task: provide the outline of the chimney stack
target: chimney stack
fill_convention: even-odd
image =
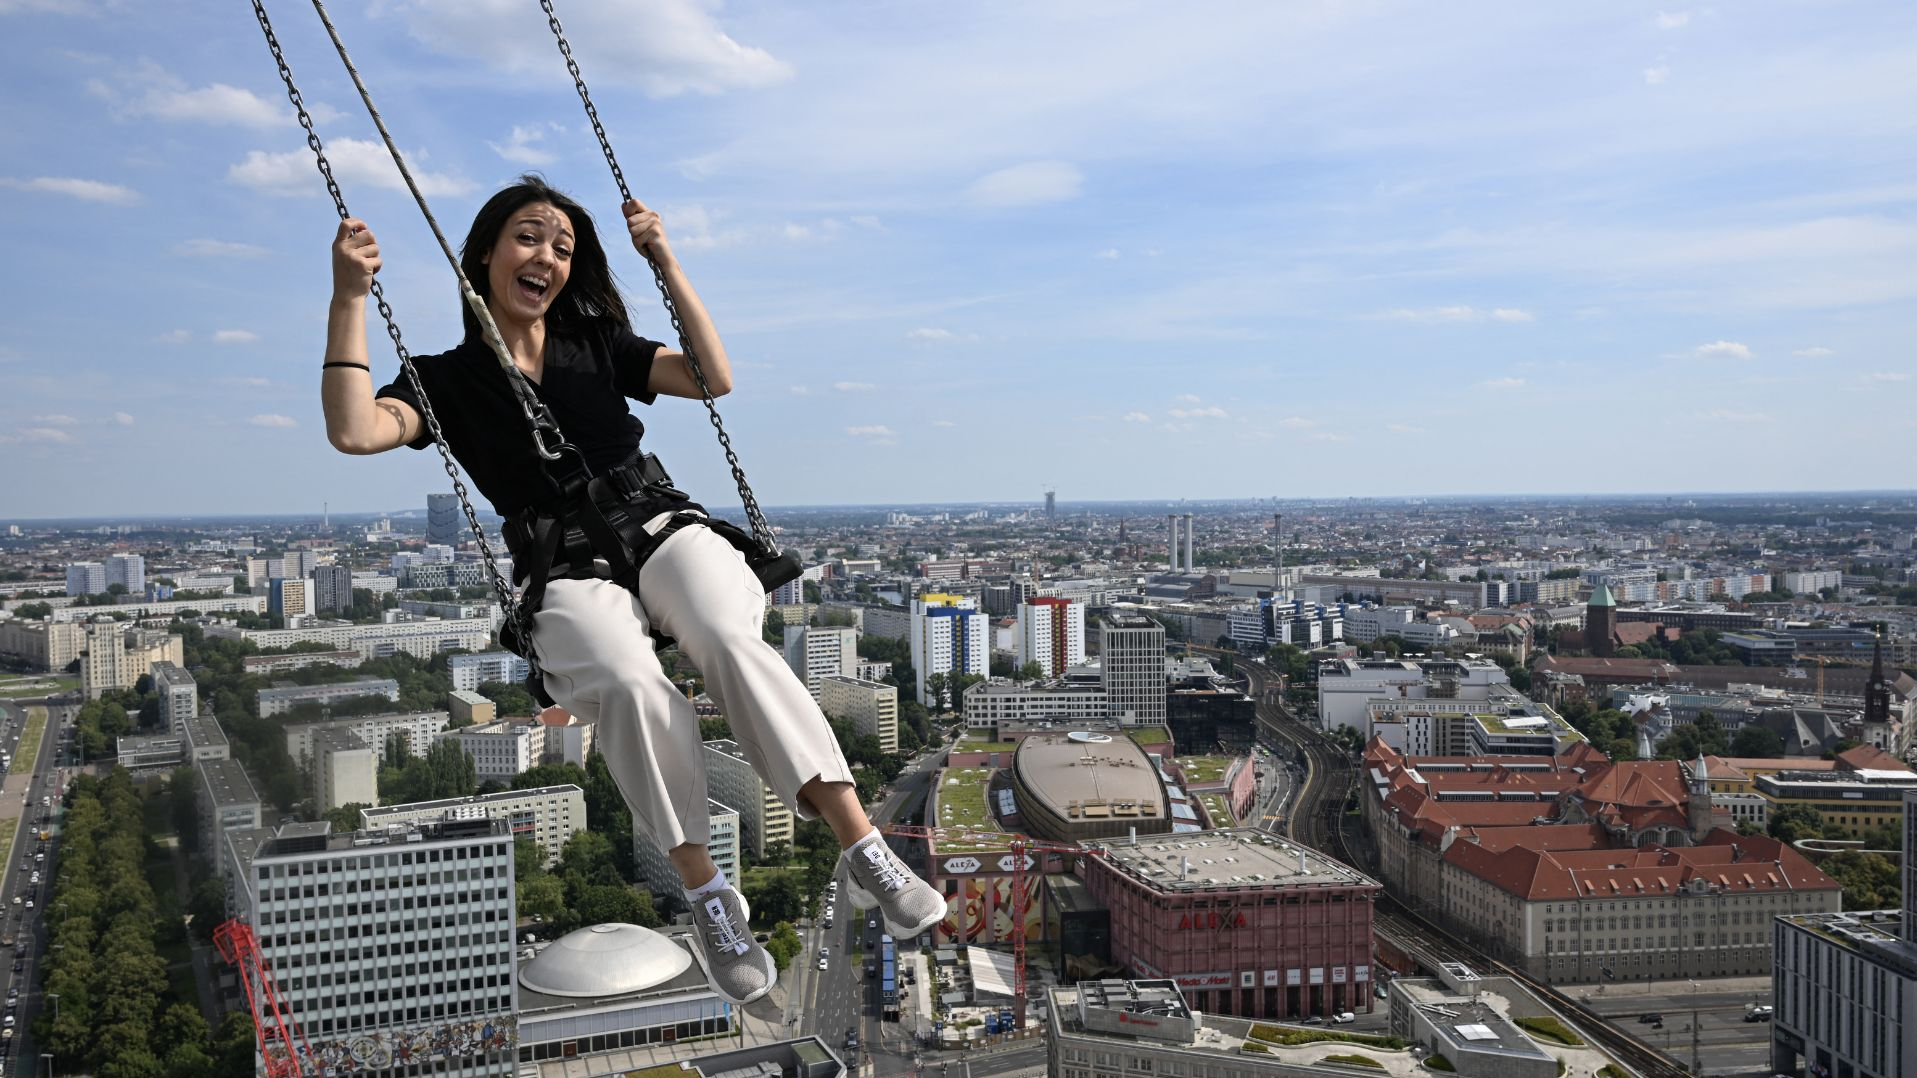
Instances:
[[[1175,514],[1168,514],[1169,530],[1168,559],[1167,573],[1177,573],[1179,564],[1179,516]]]
[[[1187,572],[1195,572],[1193,531],[1195,531],[1192,514],[1188,513],[1183,516],[1185,528],[1185,566]]]

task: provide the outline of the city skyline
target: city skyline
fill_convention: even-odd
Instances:
[[[981,500],[1051,486],[1101,500],[1174,489],[1199,499],[1261,489],[1316,495],[1505,490],[1877,486],[1900,484],[1917,373],[1909,354],[1917,252],[1907,160],[1917,68],[1917,13],[1901,5],[1511,9],[1485,24],[1411,6],[953,13],[909,3],[844,21],[806,20],[773,5],[574,1],[558,6],[636,193],[658,207],[739,368],[727,423],[763,502],[782,505]],[[438,484],[436,453],[348,459],[325,445],[317,389],[332,212],[254,22],[241,10],[175,12],[76,0],[0,7],[10,162],[0,173],[22,244],[0,279],[34,304],[0,331],[0,507],[28,518],[332,505],[402,505]],[[531,167],[575,194],[604,221],[616,197],[536,10],[420,0],[338,12],[342,33],[454,240],[488,191]],[[447,272],[309,10],[269,8],[354,213],[374,224],[387,255],[383,279],[412,352],[429,355],[453,344],[459,315]],[[730,505],[731,483],[697,404],[635,409],[674,474],[697,498]],[[668,334],[643,265],[614,252],[641,333]],[[219,462],[219,481],[160,484],[128,459]],[[381,384],[397,364],[376,326],[369,345]]]

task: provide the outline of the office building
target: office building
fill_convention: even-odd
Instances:
[[[816,702],[821,696],[820,681],[826,676],[853,676],[857,663],[857,631],[854,627],[789,625],[784,628],[784,655],[789,666],[807,687]]]
[[[1396,978],[1391,982],[1390,1033],[1426,1048],[1433,1058],[1442,1057],[1454,1072],[1466,1078],[1556,1078],[1565,1066],[1547,1045],[1531,1038],[1515,1019],[1544,1013],[1544,1004],[1521,983],[1509,977],[1483,977],[1459,962],[1442,962],[1433,978]]]
[[[983,677],[989,675],[989,616],[979,610],[971,597],[939,593],[928,593],[913,600],[910,639],[911,658],[916,675],[915,690],[918,699],[930,708],[926,687],[927,678],[934,674],[944,674],[950,679],[971,673]]]
[[[1408,661],[1377,659],[1332,659],[1318,664],[1318,720],[1327,732],[1346,725],[1364,733],[1371,701],[1380,698],[1405,700],[1488,701],[1499,686],[1509,687],[1509,676],[1494,662],[1482,659]]]
[[[368,831],[382,831],[392,826],[432,821],[454,821],[489,819],[502,821],[515,839],[524,838],[537,842],[542,852],[541,868],[556,864],[566,842],[576,833],[588,827],[583,791],[574,784],[563,784],[536,788],[506,790],[488,794],[361,809],[361,826]]]
[[[325,708],[345,701],[368,697],[381,697],[394,703],[400,698],[398,681],[390,678],[357,678],[350,681],[309,685],[283,684],[257,691],[257,705],[259,714],[263,719],[285,714],[300,704],[312,704]]]
[[[66,576],[65,593],[70,596],[79,596],[103,593],[107,591],[108,580],[106,566],[99,562],[81,562],[67,565],[65,570]]]
[[[368,1061],[431,1060],[431,1073],[449,1078],[513,1078],[518,1068],[515,965],[513,839],[504,823],[472,819],[335,835],[327,822],[285,824],[254,850],[247,864],[244,916],[258,935],[263,961],[274,970],[287,1016],[298,1023],[312,1054],[301,1063],[316,1072],[366,1068]],[[415,897],[430,897],[432,905],[416,904]]]
[[[191,761],[207,759],[230,759],[230,746],[224,732],[209,709],[208,713],[191,715],[185,718],[180,729],[186,743],[186,750]]]
[[[1119,614],[1106,617],[1100,624],[1101,677],[1111,716],[1124,726],[1162,726],[1166,721],[1167,693],[1164,628],[1149,617]]]
[[[683,896],[684,883],[667,854],[642,827],[633,827],[632,838],[635,868],[646,886],[651,889],[656,898],[677,909],[686,908]],[[740,839],[740,814],[722,803],[708,798],[709,836],[707,852],[716,867],[731,881],[741,881],[739,865]]]
[[[426,543],[457,546],[466,534],[468,526],[458,495],[452,493],[429,493],[427,497],[427,520]]]
[[[1082,665],[1086,662],[1085,642],[1084,605],[1064,598],[1052,596],[1037,596],[1018,604],[1014,655],[1015,663],[1022,668],[1029,663],[1038,663],[1041,677],[1060,677],[1071,667]]]
[[[882,752],[897,753],[899,744],[897,687],[890,685],[843,675],[828,675],[820,680],[820,706],[827,716],[849,720],[855,734],[875,736]]]
[[[526,660],[508,651],[499,650],[452,656],[447,660],[454,690],[475,691],[481,684],[492,682],[514,684],[524,682],[529,675],[529,666]]]
[[[1778,917],[1770,926],[1774,936],[1772,977],[1771,1070],[1780,1074],[1859,1078],[1896,1078],[1917,1073],[1917,943],[1907,937],[1912,913],[1907,908],[1870,911],[1826,912]]]
[[[1135,1078],[1139,1075],[1179,1076],[1183,1078],[1319,1078],[1332,1069],[1318,1065],[1323,1046],[1287,1047],[1257,1039],[1258,1022],[1206,1012],[1188,1006],[1176,982],[1170,979],[1130,980],[1090,980],[1047,990],[1042,1039],[1048,1054],[1047,1074],[1054,1078]]]
[[[407,621],[372,625],[326,624],[283,630],[248,630],[218,622],[206,628],[207,636],[253,642],[257,648],[286,648],[302,642],[322,643],[337,649],[356,649],[363,658],[385,658],[402,652],[427,660],[442,651],[460,648],[477,651],[491,644],[492,625],[489,619]]]
[[[704,756],[709,797],[738,811],[743,841],[757,859],[764,860],[770,847],[778,845],[789,851],[794,837],[794,815],[761,779],[736,741],[712,740],[704,743]]]
[[[151,671],[158,700],[162,725],[169,731],[181,732],[187,719],[197,714],[197,684],[191,673],[171,661],[162,661],[154,664]]]
[[[115,755],[117,765],[132,771],[153,768],[174,768],[184,763],[186,758],[185,738],[177,734],[156,735],[123,735],[115,738]]]
[[[269,613],[276,614],[289,618],[303,616],[313,612],[311,601],[312,581],[306,578],[281,577],[269,580],[268,605]]]
[[[964,696],[962,707],[965,725],[970,729],[989,730],[1015,725],[1051,721],[1064,725],[1103,724],[1111,719],[1112,711],[1102,679],[1097,676],[1023,682],[995,679],[973,686]]]
[[[1173,979],[1196,1010],[1209,1014],[1270,1019],[1372,1009],[1372,909],[1381,885],[1355,869],[1257,829],[1231,829],[1193,835],[1169,834],[1109,845],[1104,855],[1085,858],[1085,886],[1111,910],[1112,960],[1144,977]]]
[[[317,809],[322,812],[352,804],[375,805],[379,802],[378,785],[378,753],[354,733],[340,728],[315,732],[312,741],[309,771]]]
[[[509,783],[513,778],[538,764],[544,749],[544,727],[524,719],[505,719],[486,724],[453,729],[442,734],[441,738],[453,740],[474,762],[476,776],[481,783],[495,780]]]

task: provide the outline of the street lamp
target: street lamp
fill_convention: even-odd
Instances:
[[[40,1057],[46,1064],[46,1073],[48,1078],[52,1078],[53,1072],[53,1055],[46,1053],[41,1053]]]
[[[59,1020],[59,1005],[60,993],[47,993],[47,998],[53,1002],[55,1023],[57,1024]]]

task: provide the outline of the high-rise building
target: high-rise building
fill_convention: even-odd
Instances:
[[[508,651],[487,652],[452,656],[447,662],[454,689],[471,691],[488,682],[517,683],[526,680],[529,674],[528,661]]]
[[[503,790],[495,793],[361,809],[360,815],[362,828],[376,832],[394,825],[424,821],[490,819],[505,821],[515,838],[527,838],[537,843],[543,852],[542,868],[556,865],[565,842],[588,825],[583,790],[569,783],[536,788]]]
[[[1162,725],[1166,722],[1167,694],[1164,627],[1153,619],[1138,615],[1112,615],[1101,622],[1100,646],[1102,678],[1112,717],[1124,725]]]
[[[182,732],[186,721],[197,713],[197,684],[191,673],[170,661],[162,661],[154,664],[152,670],[162,723],[168,731]]]
[[[427,528],[426,541],[431,544],[459,545],[466,523],[458,495],[451,493],[429,493],[427,497]]]
[[[334,564],[317,566],[312,572],[311,580],[313,585],[312,608],[317,613],[343,612],[351,608],[353,600],[353,581],[350,567]]]
[[[828,716],[850,720],[855,734],[876,736],[882,752],[894,753],[898,751],[898,711],[897,688],[891,685],[844,675],[827,675],[820,680],[820,700],[822,709]]]
[[[910,639],[911,656],[916,676],[915,691],[921,702],[926,700],[926,681],[932,674],[941,673],[950,678],[966,674],[989,675],[989,618],[971,597],[930,592],[913,600]]]
[[[1617,621],[1617,602],[1607,583],[1600,582],[1593,591],[1587,607],[1584,640],[1587,651],[1594,657],[1606,658],[1613,655]]]
[[[1016,663],[1021,667],[1030,662],[1039,663],[1042,676],[1053,677],[1063,676],[1068,667],[1085,663],[1084,606],[1067,599],[1051,596],[1032,597],[1018,606],[1014,653]]]
[[[784,654],[789,667],[806,685],[815,700],[820,699],[820,680],[829,675],[852,676],[857,664],[857,629],[847,626],[802,626],[786,626],[784,633]]]
[[[790,851],[794,835],[794,816],[752,767],[741,747],[733,740],[713,740],[704,743],[704,756],[708,788],[711,798],[736,809],[739,813],[740,829],[745,844],[751,848],[755,857],[764,860],[768,847],[781,843]]]
[[[370,805],[378,803],[378,754],[357,735],[345,729],[329,729],[315,735],[310,756],[310,779],[317,810],[323,812],[353,804]]]
[[[137,596],[143,593],[146,585],[144,559],[142,555],[136,554],[110,555],[105,562],[107,585],[119,584],[123,586],[127,594]]]
[[[102,562],[81,562],[66,565],[66,595],[73,596],[97,594],[106,592],[108,583],[106,567]]]
[[[106,690],[130,687],[137,678],[129,676],[123,629],[118,621],[88,622],[86,633],[86,643],[81,656],[81,689],[88,700],[98,699]]]
[[[311,596],[312,580],[305,578],[273,578],[269,582],[269,612],[284,617],[297,617],[312,613]]]
[[[477,779],[482,782],[493,780],[507,782],[538,764],[544,750],[544,728],[538,724],[522,720],[505,719],[478,726],[469,726],[448,731],[440,736],[454,741],[473,760]]]
[[[667,854],[641,826],[632,830],[634,862],[638,874],[656,896],[664,896],[677,907],[684,908],[683,893],[684,883]],[[708,798],[709,832],[707,851],[716,867],[737,885],[739,880],[740,814],[718,801]]]
[[[804,586],[806,579],[802,576],[777,587],[767,594],[767,604],[774,606],[801,605],[805,600]]]
[[[508,1078],[518,1071],[514,921],[513,834],[502,821],[479,819],[399,826],[383,832],[333,834],[328,822],[284,824],[240,866],[245,885],[241,915],[257,932],[263,959],[276,973],[282,1002],[310,1045],[309,1070],[351,1065],[394,1074],[413,1069],[397,1060],[431,1060],[432,1073],[460,1078]]]

